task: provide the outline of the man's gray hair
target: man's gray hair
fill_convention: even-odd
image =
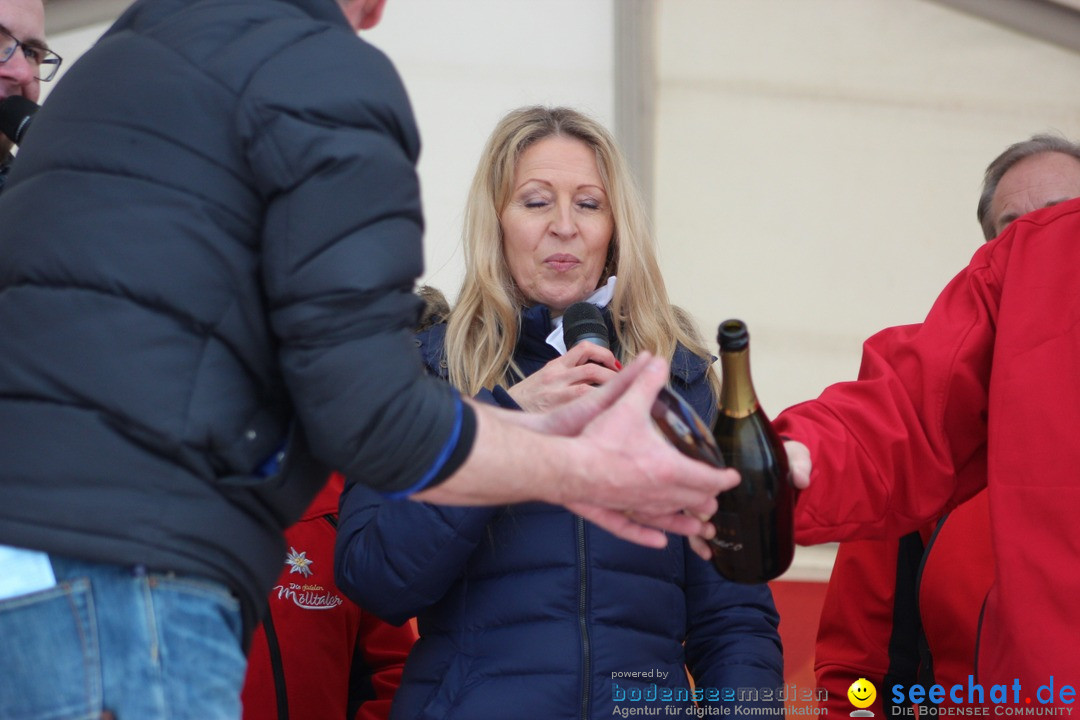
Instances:
[[[1000,181],[1007,171],[1020,161],[1028,157],[1048,152],[1056,152],[1071,156],[1080,161],[1080,144],[1068,140],[1060,136],[1048,134],[1036,134],[1029,139],[1011,145],[988,165],[985,173],[982,191],[977,208],[977,217],[987,241],[993,239],[996,235],[994,218],[990,217],[990,206]]]

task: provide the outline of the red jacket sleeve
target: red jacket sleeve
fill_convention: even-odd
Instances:
[[[946,287],[923,324],[888,328],[866,341],[858,381],[833,384],[817,399],[791,407],[776,419],[777,432],[808,445],[813,463],[810,487],[801,493],[796,506],[796,538],[802,545],[845,539],[895,537],[913,531],[978,491],[985,482],[985,474],[965,471],[972,463],[985,466],[988,390],[995,324],[1000,289],[991,252],[994,242],[980,248],[967,268]]]
[[[1080,504],[1076,470],[1080,463],[1080,445],[1075,440],[1080,421],[1080,341],[1080,286],[1075,280],[1080,261],[1080,198],[1027,214],[977,252],[968,266],[945,288],[922,325],[886,329],[867,342],[859,381],[829,387],[819,399],[792,408],[776,420],[779,431],[808,445],[813,462],[812,483],[796,504],[796,537],[802,543],[903,535],[987,486],[995,576],[982,608],[977,664],[980,681],[1037,687],[1051,677],[1080,676],[1080,658],[1075,649],[1076,597],[1080,595],[1080,580],[1070,571],[1080,539],[1074,511]]]

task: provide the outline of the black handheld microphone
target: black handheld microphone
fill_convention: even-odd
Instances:
[[[725,467],[722,456],[710,430],[692,407],[668,386],[663,386],[660,391],[650,411],[651,416],[662,433],[678,450],[690,457],[718,467]],[[610,350],[608,331],[601,312],[596,306],[586,302],[580,302],[567,307],[563,317],[563,334],[565,346],[569,349],[581,342],[591,342]]]
[[[564,344],[569,349],[581,342],[591,342],[610,350],[609,334],[601,311],[593,304],[586,302],[579,302],[571,305],[566,309],[563,315],[563,332]]]
[[[36,103],[22,96],[9,96],[0,101],[0,131],[17,145],[21,143],[34,115],[38,111],[39,107]]]

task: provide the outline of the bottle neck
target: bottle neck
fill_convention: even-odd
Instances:
[[[719,407],[720,412],[729,417],[736,418],[748,417],[758,409],[758,402],[751,379],[749,363],[749,347],[740,350],[721,352],[722,380]]]

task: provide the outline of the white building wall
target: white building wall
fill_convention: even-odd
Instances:
[[[856,376],[862,340],[884,326],[921,321],[938,293],[983,241],[974,213],[986,164],[1009,144],[1037,132],[1056,131],[1080,140],[1080,56],[922,0],[663,0],[658,3],[659,83],[655,215],[665,274],[676,301],[692,311],[713,343],[716,324],[730,315],[744,318],[752,330],[755,383],[768,413],[817,395],[826,384]]]
[[[585,111],[611,128],[613,117],[613,0],[389,0],[381,24],[360,35],[392,57],[412,98],[424,145],[419,166],[426,220],[425,249],[426,273],[423,280],[455,298],[464,269],[460,245],[462,214],[468,190],[485,141],[501,116],[522,104],[569,105]]]

